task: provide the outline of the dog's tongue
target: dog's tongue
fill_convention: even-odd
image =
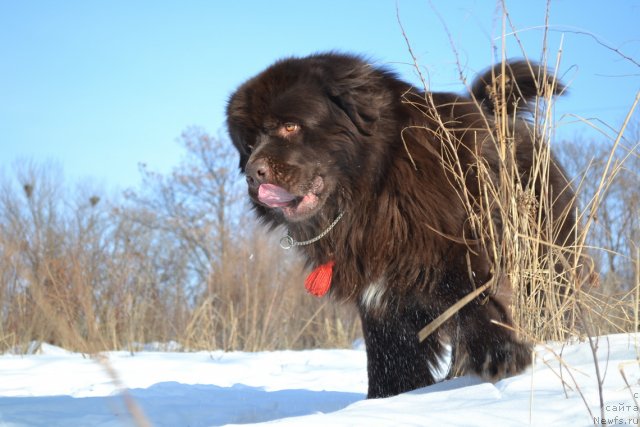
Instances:
[[[288,192],[284,189],[280,187],[273,184],[261,184],[258,190],[258,199],[263,203],[270,207],[281,207],[289,205],[289,203],[297,197]]]

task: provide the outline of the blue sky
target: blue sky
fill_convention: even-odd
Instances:
[[[398,71],[403,78],[418,83],[396,14],[398,6],[400,20],[433,90],[462,91],[449,33],[467,76],[488,66],[499,52],[502,21],[497,3],[486,0],[444,1],[390,0],[256,1],[90,1],[0,1],[0,171],[10,175],[16,161],[30,159],[40,162],[52,160],[62,167],[68,181],[90,180],[111,188],[134,186],[139,182],[138,163],[145,163],[153,170],[167,172],[179,162],[183,150],[176,141],[183,130],[192,125],[202,126],[213,134],[224,131],[224,109],[227,98],[238,85],[280,57],[331,50],[361,53]],[[571,88],[568,96],[557,103],[558,138],[595,133],[570,115],[600,119],[614,127],[619,126],[640,87],[640,68],[594,40],[592,36],[640,62],[640,0],[562,0],[550,2],[548,50],[552,65],[561,49],[559,73]],[[506,5],[529,59],[541,59],[546,2],[538,0],[509,0]],[[507,52],[510,57],[523,56],[513,37],[508,38]]]

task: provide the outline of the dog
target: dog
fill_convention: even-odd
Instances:
[[[545,90],[558,95],[565,87],[535,64],[515,60],[489,69],[475,79],[468,94],[425,92],[400,79],[395,73],[355,55],[331,52],[280,60],[240,86],[230,97],[227,107],[228,133],[240,156],[239,170],[245,175],[252,207],[265,226],[287,228],[280,245],[300,251],[312,271],[304,284],[311,293],[355,304],[360,312],[368,362],[368,398],[387,397],[435,383],[448,343],[452,346],[449,376],[470,373],[493,380],[520,372],[530,364],[532,347],[528,341],[520,339],[511,327],[509,284],[502,283],[498,292],[481,292],[422,341],[417,334],[460,300],[495,278],[494,257],[477,242],[478,232],[471,227],[470,207],[482,203],[478,182],[479,164],[486,168],[498,186],[501,161],[495,113],[505,114],[508,131],[513,137],[517,171],[525,187],[531,178],[535,154],[541,143],[531,136],[532,123],[526,118],[534,108],[534,99]],[[557,218],[564,218],[553,244],[570,245],[575,218],[571,215],[573,195],[560,165],[551,158],[547,192],[532,184],[538,203],[543,196]],[[501,224],[499,219],[493,225],[498,236]]]

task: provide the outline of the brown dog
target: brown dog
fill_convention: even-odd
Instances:
[[[284,246],[297,246],[314,270],[306,285],[317,296],[329,291],[333,297],[355,303],[360,310],[368,359],[369,397],[389,396],[434,383],[434,372],[443,357],[445,339],[451,343],[455,373],[471,372],[493,379],[520,371],[530,363],[530,344],[519,341],[515,334],[491,321],[510,323],[508,303],[496,295],[483,295],[469,303],[421,343],[417,333],[450,306],[491,278],[491,259],[470,247],[469,213],[460,194],[478,197],[475,169],[478,159],[492,171],[499,168],[499,158],[494,138],[494,112],[498,104],[494,81],[502,68],[498,66],[476,79],[469,96],[449,93],[430,93],[428,98],[384,68],[374,67],[357,56],[331,53],[281,60],[241,86],[231,97],[227,108],[229,134],[240,155],[240,169],[246,176],[249,194],[257,215],[269,226],[284,225],[289,230]],[[521,180],[528,180],[537,142],[532,141],[529,124],[515,112],[524,111],[542,86],[555,83],[555,93],[563,88],[559,83],[537,77],[541,68],[521,62],[507,63],[502,90],[504,111],[512,115],[509,125],[514,134]],[[560,167],[552,160],[547,197],[557,215],[572,204],[572,195]],[[468,188],[463,189],[443,163],[443,153],[453,148]],[[575,221],[571,216],[566,221],[556,243],[567,244]]]

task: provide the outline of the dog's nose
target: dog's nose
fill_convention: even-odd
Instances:
[[[265,159],[256,159],[248,164],[245,171],[246,175],[246,179],[249,186],[253,188],[257,187],[261,184],[269,181],[271,177],[270,169]]]

